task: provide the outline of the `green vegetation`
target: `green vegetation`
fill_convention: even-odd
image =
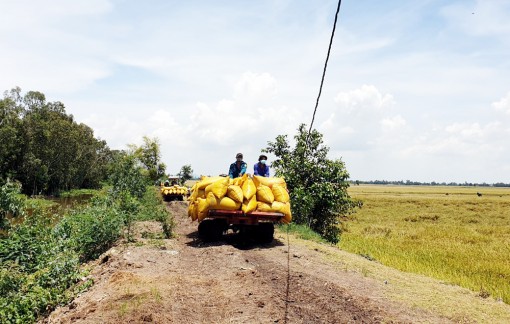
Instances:
[[[510,189],[500,188],[451,187],[367,186],[353,186],[348,190],[352,196],[363,201],[363,206],[347,224],[348,230],[344,232],[339,246],[344,250],[359,254],[370,260],[376,260],[381,263],[404,271],[422,274],[478,291],[482,297],[491,296],[510,304],[510,203]]]
[[[25,198],[20,194],[21,186],[17,183],[8,182],[0,187],[0,230],[8,228],[9,224],[6,218],[8,212],[15,217],[24,213]]]
[[[44,94],[32,90],[21,96],[21,89],[17,88],[4,93],[4,98],[0,100],[0,160],[0,184],[5,183],[9,179],[19,181],[22,185],[22,192],[29,195],[52,194],[57,194],[61,191],[79,188],[99,188],[101,182],[107,178],[108,165],[112,160],[113,154],[109,149],[104,141],[95,138],[92,129],[85,124],[77,123],[71,115],[66,114],[64,105],[60,102],[47,102]]]
[[[151,138],[144,136],[143,139],[143,144],[139,147],[135,145],[129,145],[132,154],[141,166],[142,171],[144,176],[148,178],[151,184],[153,184],[158,180],[165,175],[166,164],[160,162],[161,156],[159,139],[155,138]]]
[[[140,159],[142,155],[125,152],[118,152],[110,167],[110,186],[96,193],[88,205],[69,210],[64,216],[51,215],[49,208],[38,208],[39,203],[31,202],[32,214],[26,213],[24,221],[10,224],[9,230],[1,233],[0,242],[0,323],[23,323],[36,321],[59,305],[67,303],[79,292],[89,287],[93,283],[79,280],[86,275],[81,267],[81,263],[97,258],[122,236],[128,241],[133,241],[131,230],[132,222],[139,220],[156,220],[162,224],[163,234],[167,237],[172,236],[173,219],[162,204],[158,193],[153,186],[147,186],[151,182],[150,174]],[[24,210],[24,200],[18,200],[20,187],[9,182],[1,187],[0,196],[2,216],[8,212],[15,214]]]
[[[66,198],[82,196],[92,196],[98,193],[98,190],[96,189],[73,189],[69,191],[60,192],[60,195],[58,195],[62,198]]]
[[[298,134],[294,137],[295,147],[291,148],[285,135],[279,135],[274,142],[268,142],[268,147],[262,151],[275,154],[276,158],[272,165],[275,171],[276,176],[283,176],[286,181],[292,203],[291,205],[294,223],[306,225],[318,233],[326,240],[334,243],[338,242],[341,229],[339,225],[340,217],[349,215],[354,207],[354,203],[350,198],[347,191],[349,184],[347,180],[349,176],[341,159],[331,160],[326,157],[330,149],[323,145],[322,135],[314,129],[309,135],[304,124],[298,127]]]
[[[293,223],[288,223],[290,224],[284,224],[278,225],[279,228],[281,232],[286,232],[291,233],[296,237],[302,239],[316,242],[321,243],[326,243],[326,242],[319,234],[315,232],[307,226]]]
[[[187,181],[192,179],[193,170],[191,166],[192,165],[186,165],[182,166],[180,171],[178,174],[178,175],[180,178],[180,184],[183,186],[186,182]]]

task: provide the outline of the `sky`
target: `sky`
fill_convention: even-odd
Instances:
[[[262,149],[279,135],[287,135],[291,141],[301,123],[310,126],[332,29],[337,1],[281,0],[236,1],[102,0],[73,1],[61,0],[0,0],[0,92],[19,86],[23,91],[41,91],[48,101],[61,101],[77,122],[86,124],[113,149],[126,149],[128,144],[141,144],[143,136],[157,138],[161,145],[162,160],[170,174],[176,174],[183,165],[191,164],[195,176],[226,173],[237,152],[242,152],[251,172]],[[445,0],[389,1],[343,0],[341,7],[325,80],[313,127],[324,135],[324,144],[330,148],[329,158],[343,160],[352,180],[408,180],[426,182],[510,182],[510,21],[510,0]]]

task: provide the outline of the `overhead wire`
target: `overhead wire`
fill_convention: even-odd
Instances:
[[[341,0],[339,0],[337,5],[333,27],[331,35],[324,67],[318,94],[309,130],[307,136],[305,144],[305,151],[308,146],[309,139],[315,118],[323,86],[328,63],[331,51],[332,44],[335,32],[338,19],[338,15],[340,10]],[[290,249],[289,228],[289,224],[287,224],[287,283],[285,301],[285,306],[284,323],[286,324],[288,321],[290,297]]]
[[[335,16],[333,27],[331,35],[324,67],[318,94],[310,126],[307,137],[306,144],[308,144],[308,142],[312,129],[320,99],[324,82],[326,72],[329,59],[332,45],[335,32],[338,19],[338,15],[340,10],[341,2],[341,0],[339,0],[338,3],[336,11]]]

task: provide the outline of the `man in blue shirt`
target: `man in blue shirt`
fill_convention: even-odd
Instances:
[[[267,164],[267,156],[265,155],[260,155],[258,160],[259,162],[254,165],[254,175],[262,176],[265,177],[269,177],[270,175],[269,171],[269,167]]]
[[[236,162],[232,163],[230,166],[229,170],[229,174],[230,178],[236,178],[242,176],[246,173],[247,169],[247,165],[243,160],[243,154],[239,152],[236,156]]]

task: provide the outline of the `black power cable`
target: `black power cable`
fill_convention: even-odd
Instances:
[[[307,144],[308,146],[308,142],[309,138],[313,125],[321,94],[326,72],[328,62],[331,50],[333,40],[334,36],[340,8],[341,4],[341,0],[339,0],[335,15],[335,18],[332,32],[329,45],[324,67],[321,81],[318,96],[316,102],[315,108],[313,114],[312,119],[307,137],[306,145]]]
[[[333,40],[334,36],[340,8],[341,4],[341,0],[339,0],[338,5],[336,10],[334,23],[327,54],[321,81],[318,95],[309,130],[305,144],[308,146],[309,136],[310,136],[313,125],[321,94],[328,62],[331,50]],[[288,323],[290,296],[290,249],[289,228],[289,224],[287,224],[287,283],[285,301],[285,305],[284,324]]]

